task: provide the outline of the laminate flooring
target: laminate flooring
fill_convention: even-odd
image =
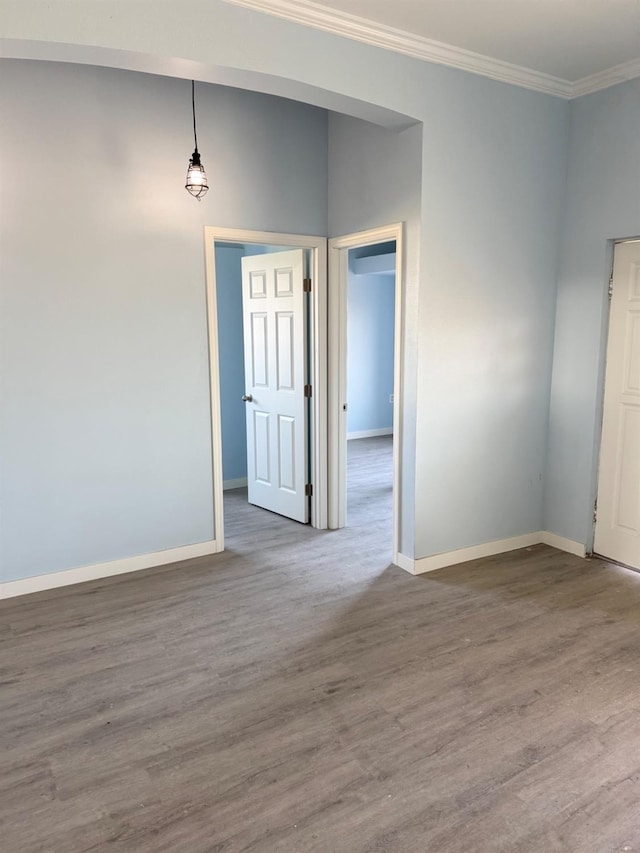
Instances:
[[[15,599],[0,603],[1,678],[0,735],[0,849],[5,853],[76,853],[95,851],[146,853],[200,853],[254,851],[293,853],[515,853],[640,851],[640,575],[538,546],[414,577],[390,564],[390,479],[383,483],[389,440],[350,442],[350,464],[363,475],[380,465],[379,475],[359,493],[366,476],[351,479],[348,529],[324,534],[248,506],[243,492],[226,493],[228,551],[215,557]]]

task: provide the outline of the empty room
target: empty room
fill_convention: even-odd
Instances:
[[[282,851],[286,853],[515,853],[640,851],[640,7],[635,0],[422,0],[181,0],[100,0],[0,0],[0,820],[2,853]]]

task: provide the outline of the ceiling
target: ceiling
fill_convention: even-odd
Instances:
[[[640,75],[640,0],[329,0],[319,3],[308,0],[227,0],[233,3],[266,12],[432,61],[439,62],[567,97],[599,89]]]

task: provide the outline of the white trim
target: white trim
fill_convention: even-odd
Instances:
[[[311,329],[312,333],[310,359],[313,390],[311,410],[311,472],[313,487],[313,496],[311,500],[311,525],[318,529],[328,529],[328,375],[327,352],[328,326],[328,244],[327,238],[316,238],[312,255]]]
[[[234,489],[247,487],[248,483],[248,479],[245,477],[241,478],[223,480],[223,491],[232,490]]]
[[[0,585],[0,600],[61,587],[138,571],[219,553],[222,549],[216,540],[204,542],[112,561],[7,582]],[[415,560],[400,553],[395,554],[394,563],[409,573],[417,575],[464,562],[542,543],[583,558],[587,555],[585,547],[574,541],[547,531],[497,541]]]
[[[215,242],[249,243],[308,249],[312,252],[312,285],[310,309],[311,340],[309,349],[313,394],[311,400],[310,436],[313,495],[311,502],[311,525],[321,530],[328,527],[327,421],[327,371],[326,356],[327,324],[327,240],[323,237],[211,226],[204,226],[210,363],[212,426],[212,447],[214,496],[216,512],[216,530],[223,536],[224,522],[223,505],[222,452],[217,311],[215,269]]]
[[[481,544],[465,548],[413,560],[401,554],[396,555],[395,564],[409,573],[416,575],[433,571],[466,562],[540,544],[545,544],[555,548],[575,555],[584,558],[586,554],[585,546],[573,541],[547,531],[537,532]]]
[[[536,532],[501,540],[498,540],[414,560],[412,568],[406,569],[416,575],[437,570],[446,567],[535,545],[541,543],[541,536],[540,532]]]
[[[379,428],[374,429],[347,432],[346,436],[347,440],[382,436],[393,435],[393,426],[389,427]]]
[[[542,531],[540,535],[542,543],[583,558],[586,556],[586,549],[584,545],[551,532],[547,531]]]
[[[395,556],[394,561],[395,565],[408,572],[412,574],[415,574],[414,570],[415,560],[406,556],[403,554],[398,552]]]
[[[640,60],[631,60],[574,81],[568,80],[430,39],[304,0],[223,0],[234,5],[277,17],[421,60],[443,65],[568,100],[605,89],[640,76]],[[0,38],[0,56],[8,58],[32,59],[106,66],[189,79],[194,75],[191,71],[180,72],[174,67],[168,67],[161,57],[87,45],[73,45],[20,39]],[[239,69],[222,69],[211,66],[215,71],[200,71],[200,79],[214,84],[250,88]],[[396,129],[404,129],[414,123],[408,117],[380,107],[363,119]]]
[[[210,411],[211,428],[212,478],[214,498],[214,529],[216,538],[220,541],[220,549],[224,550],[224,519],[222,461],[222,437],[220,403],[220,382],[217,317],[217,293],[215,283],[215,272],[214,235],[209,233],[209,229],[205,225],[204,232],[206,304],[207,314],[207,329],[209,349]]]
[[[394,372],[393,433],[396,437],[393,443],[393,552],[395,560],[400,546],[400,506],[402,489],[401,466],[404,332],[403,317],[404,266],[403,223],[388,225],[329,239],[329,307],[328,370],[330,394],[328,399],[329,429],[329,492],[328,496],[329,514],[329,527],[333,529],[344,527],[346,522],[346,444],[347,438],[345,405],[346,401],[346,374],[347,314],[346,305],[348,274],[348,249],[392,241],[396,242]]]
[[[503,82],[566,99],[570,99],[603,89],[640,76],[640,60],[633,60],[575,81],[571,81],[418,35],[306,0],[225,0],[235,5],[279,17],[298,24],[312,27],[373,46],[401,53],[421,60],[448,66]]]
[[[603,556],[602,551],[610,552],[612,542],[602,543],[603,533],[607,539],[607,520],[612,521],[612,499],[618,501],[610,490],[616,491],[610,480],[608,489],[605,485],[606,475],[606,464],[603,455],[603,438],[605,438],[605,418],[608,422],[607,426],[612,427],[611,421],[606,416],[611,413],[609,398],[612,392],[612,370],[614,361],[621,366],[623,362],[620,356],[612,357],[612,348],[619,339],[617,333],[620,329],[612,330],[612,320],[616,317],[619,300],[623,299],[628,285],[618,281],[618,265],[630,244],[640,243],[640,237],[634,236],[609,241],[610,252],[607,277],[602,283],[602,296],[604,311],[603,322],[601,328],[601,346],[599,362],[599,373],[595,451],[593,459],[593,489],[587,510],[593,507],[598,510],[591,515],[590,535],[587,550],[595,555]],[[623,560],[608,556],[603,558],[635,570],[640,569],[635,560]],[[615,434],[622,424],[619,420],[617,429],[609,430]],[[615,441],[621,441],[620,433]],[[632,245],[631,252],[636,250]],[[618,389],[623,390],[619,384]],[[617,539],[615,545],[621,540]]]
[[[0,585],[0,599],[13,597],[133,572],[215,554],[222,550],[216,540],[209,541],[107,562],[6,582]]]
[[[307,0],[234,0],[226,0],[235,5],[283,18],[292,22],[319,29],[384,49],[395,51],[421,60],[444,65],[549,94],[564,98],[571,97],[571,83],[560,78],[417,35],[361,17],[326,7]]]
[[[345,526],[346,520],[346,386],[346,326],[348,263],[347,253],[335,249],[334,241],[329,239],[329,320],[328,343],[329,401],[329,529],[339,529]]]
[[[640,58],[612,67],[601,72],[584,77],[574,82],[571,87],[571,99],[579,97],[609,88],[620,83],[625,82],[640,77]]]

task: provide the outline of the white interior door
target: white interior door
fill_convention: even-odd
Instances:
[[[640,241],[617,244],[615,249],[609,335],[606,370],[603,425],[599,475],[598,504],[594,548],[595,552],[613,560],[640,569]]]
[[[304,288],[304,250],[296,250],[245,257],[242,262],[246,421],[247,437],[248,497],[250,503],[307,524],[309,517],[309,500],[306,494],[307,476],[307,402],[305,391],[307,357],[306,348],[306,310]]]

